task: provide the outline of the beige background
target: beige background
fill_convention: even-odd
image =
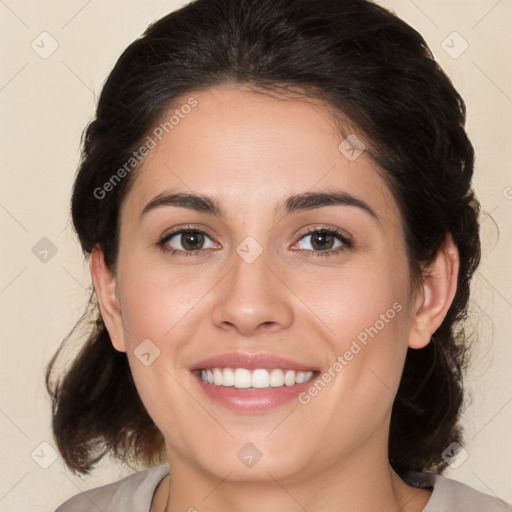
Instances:
[[[77,320],[88,297],[89,276],[69,225],[68,202],[78,158],[81,132],[92,115],[101,84],[123,49],[151,22],[184,2],[151,0],[55,0],[51,1],[0,0],[0,47],[3,51],[0,72],[1,131],[0,144],[2,183],[0,191],[0,226],[3,244],[0,271],[0,311],[2,326],[0,370],[1,395],[0,400],[0,511],[50,511],[68,497],[82,489],[117,479],[122,469],[106,461],[92,477],[77,479],[64,469],[59,457],[53,462],[53,442],[49,426],[49,402],[44,389],[43,369],[58,345]],[[467,102],[470,134],[477,149],[475,186],[483,207],[484,259],[474,281],[473,312],[478,335],[468,385],[473,397],[465,416],[467,460],[449,472],[450,476],[512,503],[512,444],[508,438],[512,421],[511,333],[512,329],[512,272],[509,266],[512,254],[512,146],[509,121],[512,115],[512,86],[510,24],[512,17],[511,0],[383,0],[379,3],[392,9],[421,32]],[[54,255],[48,241],[38,242],[46,236],[57,251]],[[59,47],[48,57],[53,44]],[[468,49],[458,57],[467,41]]]

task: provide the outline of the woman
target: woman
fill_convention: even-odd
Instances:
[[[95,118],[85,132],[83,156],[72,197],[73,222],[89,262],[100,313],[78,357],[63,377],[52,376],[55,357],[48,370],[48,385],[53,398],[53,428],[61,455],[72,470],[87,474],[107,452],[126,462],[153,467],[70,499],[58,511],[253,511],[272,510],[417,512],[509,510],[506,503],[441,476],[462,441],[458,422],[463,398],[461,375],[467,351],[461,322],[466,315],[471,277],[479,262],[478,203],[471,188],[474,153],[464,129],[465,104],[434,60],[420,35],[385,9],[363,0],[197,0],[155,23],[123,53],[103,88]]]

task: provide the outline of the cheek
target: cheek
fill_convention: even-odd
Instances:
[[[388,271],[385,266],[364,267],[360,272],[348,272],[337,279],[326,280],[323,286],[311,286],[303,289],[303,296],[308,296],[308,305],[321,320],[329,343],[331,364],[324,376],[325,388],[320,385],[310,389],[302,398],[302,403],[308,403],[316,410],[314,414],[327,415],[337,424],[349,418],[352,426],[370,431],[389,413],[399,384],[407,347],[410,311],[408,307],[409,285],[407,266],[403,265],[402,270]]]
[[[168,268],[148,263],[138,264],[132,261],[119,271],[119,289],[121,301],[121,308],[128,346],[132,346],[143,339],[148,338],[158,340],[164,340],[171,336],[173,331],[186,328],[193,316],[193,310],[205,295],[209,287],[207,276],[196,269],[194,272],[172,271]]]
[[[323,276],[310,276],[307,280],[295,278],[293,287],[304,300],[309,309],[325,327],[326,336],[337,353],[341,354],[348,350],[355,339],[363,345],[376,337],[380,340],[391,338],[399,344],[405,338],[402,324],[407,324],[409,293],[409,275],[406,263],[393,271],[378,259],[338,270]]]
[[[197,324],[196,314],[198,305],[204,295],[205,280],[178,272],[172,272],[167,268],[133,258],[124,262],[120,260],[118,268],[119,289],[127,355],[137,391],[148,413],[167,439],[171,439],[185,451],[190,442],[187,438],[188,427],[201,412],[190,394],[190,384],[186,379],[190,377],[180,364]]]

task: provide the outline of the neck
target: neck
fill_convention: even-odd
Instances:
[[[169,465],[171,469],[172,483],[167,483],[162,491],[166,496],[166,512],[216,512],[220,510],[224,512],[260,512],[264,510],[279,510],[283,512],[295,512],[301,508],[310,512],[346,512],[350,511],[409,512],[421,512],[431,496],[430,491],[413,488],[404,483],[389,466],[386,449],[377,454],[370,446],[365,450],[359,450],[320,472],[315,467],[311,472],[306,469],[285,478],[274,478],[272,468],[266,468],[257,480],[230,480],[230,470],[220,477],[203,472],[175,453],[168,452]]]

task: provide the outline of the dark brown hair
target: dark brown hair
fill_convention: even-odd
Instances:
[[[440,455],[451,442],[462,440],[458,422],[463,400],[462,371],[466,364],[467,340],[462,323],[467,314],[470,280],[481,258],[477,218],[480,209],[471,188],[475,152],[465,132],[465,104],[433,57],[421,35],[387,10],[364,0],[197,0],[159,20],[123,52],[102,89],[95,117],[84,133],[82,158],[73,190],[71,216],[85,254],[98,244],[103,249],[108,267],[115,271],[120,207],[136,169],[105,194],[97,192],[127,162],[172,104],[187,94],[225,84],[239,84],[266,91],[304,90],[307,96],[325,101],[371,141],[372,156],[381,169],[401,211],[412,276],[421,276],[450,232],[461,258],[457,292],[447,315],[426,349],[408,351],[401,383],[393,406],[390,431],[389,458],[394,469],[402,475],[408,470],[442,471],[447,464]],[[139,461],[150,465],[162,450],[162,437],[138,397],[125,354],[115,351],[97,309],[93,310],[97,320],[87,326],[87,339],[68,371],[54,377],[58,351],[47,369],[47,385],[53,401],[53,429],[57,445],[67,465],[77,472],[88,472],[107,452],[124,461]]]

